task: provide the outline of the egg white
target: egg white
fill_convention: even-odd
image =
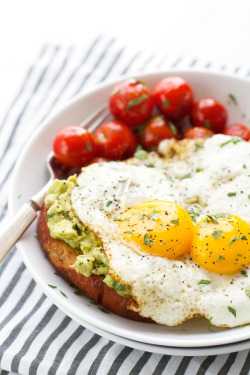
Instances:
[[[250,142],[233,142],[229,136],[217,135],[203,142],[191,141],[178,142],[171,140],[162,142],[159,149],[163,156],[151,153],[146,160],[131,159],[125,162],[114,162],[94,164],[85,168],[79,176],[71,197],[72,209],[85,226],[92,230],[102,240],[104,249],[109,261],[111,276],[122,284],[131,285],[133,299],[136,303],[131,305],[131,309],[138,311],[143,317],[149,317],[158,323],[173,326],[177,325],[192,317],[203,316],[210,320],[213,325],[231,327],[250,323],[250,298],[246,292],[250,287],[250,273],[246,267],[244,275],[240,272],[232,275],[220,275],[201,268],[187,255],[178,260],[174,260],[153,256],[141,256],[122,243],[117,230],[119,215],[136,204],[152,200],[162,200],[174,202],[191,212],[196,212],[195,218],[199,220],[206,215],[221,212],[235,214],[250,223],[249,200],[248,196],[250,189]],[[211,284],[198,284],[202,280],[210,280]],[[235,196],[229,196],[228,192],[236,192]]]

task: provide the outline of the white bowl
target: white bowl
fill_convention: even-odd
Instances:
[[[84,296],[80,297],[74,294],[72,288],[61,278],[55,275],[53,267],[46,258],[35,236],[36,230],[35,222],[23,236],[17,245],[27,267],[36,281],[42,288],[44,292],[49,298],[74,316],[102,330],[118,336],[139,342],[153,345],[177,347],[181,348],[190,347],[195,348],[229,344],[239,342],[250,338],[250,326],[246,326],[232,329],[216,329],[212,332],[208,329],[209,323],[204,319],[193,319],[180,326],[172,328],[155,324],[139,323],[119,317],[111,313],[107,314],[102,312],[96,305],[91,304],[89,299]],[[48,177],[45,162],[47,154],[51,151],[53,140],[59,129],[70,124],[77,124],[95,109],[107,101],[114,84],[131,76],[118,78],[118,80],[102,84],[74,99],[46,121],[28,143],[18,161],[14,170],[9,199],[9,207],[12,214],[38,190],[44,185]],[[222,74],[215,73],[173,70],[173,71],[139,75],[135,77],[146,82],[149,88],[153,88],[158,81],[167,75],[179,75],[189,82],[195,93],[195,99],[203,97],[214,97],[227,107],[229,117],[227,123],[242,122],[250,127],[250,81]],[[231,93],[237,100],[237,105],[228,97]],[[58,289],[51,289],[48,284],[56,285]],[[63,296],[60,291],[64,292],[68,298]]]

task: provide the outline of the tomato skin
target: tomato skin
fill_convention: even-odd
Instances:
[[[194,127],[198,126],[207,128],[211,130],[216,133],[222,133],[226,125],[228,116],[225,107],[221,103],[216,100],[212,98],[202,98],[195,103],[191,115],[191,121]]]
[[[249,141],[250,139],[250,130],[246,125],[238,123],[236,123],[227,127],[223,132],[223,134],[227,135],[236,136],[243,138],[245,141]]]
[[[94,136],[96,144],[97,152],[97,156],[106,158],[112,160],[123,160],[130,157],[134,154],[137,144],[136,138],[131,129],[125,124],[119,121],[115,120],[113,121],[109,121],[103,124],[95,131]]]
[[[212,130],[202,127],[192,127],[188,129],[187,129],[184,134],[184,138],[189,139],[205,138],[213,136],[215,134]]]
[[[185,115],[189,114],[192,108],[194,100],[194,97],[192,89],[186,81],[179,77],[167,77],[163,79],[154,87],[153,94],[155,102],[160,111],[164,113],[167,117],[173,120],[178,120],[182,119]]]
[[[95,157],[96,153],[96,148],[94,138],[92,134],[85,129],[78,126],[68,126],[60,130],[54,140],[53,147],[54,152],[56,159],[64,165],[70,167],[76,168],[81,167],[88,163]]]
[[[141,82],[133,79],[119,83],[115,86],[110,96],[109,100],[109,104],[110,110],[114,117],[118,120],[126,124],[131,127],[137,126],[149,118],[154,108],[154,102],[153,97],[151,92],[146,85]]]
[[[178,138],[178,133],[176,127],[166,119],[164,115],[157,115],[151,117],[149,121],[145,125],[143,131],[141,135],[139,135],[139,141],[144,149],[149,151],[156,149],[161,141],[165,139]]]

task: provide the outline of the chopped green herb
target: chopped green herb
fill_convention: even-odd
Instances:
[[[47,285],[53,289],[57,288],[57,286],[49,284]]]
[[[170,181],[173,181],[173,178],[165,172],[164,173],[165,177]]]
[[[228,305],[228,309],[230,313],[232,313],[236,318],[236,310],[233,308],[229,306]]]
[[[228,218],[231,216],[229,214],[225,213],[217,213],[213,215],[217,218],[223,217],[221,218]]]
[[[178,134],[176,126],[171,122],[168,123],[171,129],[172,135],[175,136]]]
[[[247,240],[247,237],[243,235],[239,238],[241,238],[241,240]]]
[[[50,214],[47,214],[46,221],[48,221],[48,219],[56,215],[56,213],[54,212]]]
[[[125,231],[122,233],[133,234],[133,232],[128,230],[129,231]]]
[[[200,280],[198,283],[198,285],[203,284],[209,284],[213,281],[209,280]]]
[[[229,245],[232,245],[235,241],[239,239],[239,236],[236,236],[234,235],[229,243]]]
[[[143,94],[142,96],[132,100],[130,100],[126,109],[128,111],[133,107],[141,103],[146,100],[149,96],[148,94]]]
[[[124,91],[121,89],[120,89],[113,91],[111,94],[111,96],[116,95],[114,94],[121,93],[121,95]]]
[[[237,105],[237,101],[234,95],[232,94],[228,94],[229,97],[234,104]]]
[[[243,164],[242,168],[243,167],[245,169],[247,169],[246,164]]]
[[[155,210],[154,210],[152,214],[151,213],[151,217],[154,221],[157,220],[159,217],[159,212]]]
[[[167,108],[170,104],[169,100],[165,99],[162,103],[163,108]]]
[[[119,183],[123,183],[127,181],[128,179],[128,178],[124,180],[118,180]]]
[[[75,293],[73,294],[80,296],[81,295],[81,291],[77,290],[73,292]]]
[[[196,222],[196,217],[200,216],[200,213],[196,212],[192,209],[188,211],[189,215],[191,216],[192,220]]]
[[[155,167],[154,164],[149,164],[145,166],[148,168],[154,168]]]
[[[228,192],[228,194],[227,194],[229,197],[236,196],[237,193],[235,192]]]
[[[210,129],[211,128],[211,124],[209,120],[206,119],[204,123],[205,128]]]
[[[175,220],[170,220],[170,222],[174,224],[179,225],[179,220],[181,219],[177,219]]]
[[[222,232],[222,230],[217,230],[219,231],[214,231],[212,234],[214,238],[214,239],[218,239],[220,236]]]
[[[143,220],[145,216],[143,215],[145,214],[139,214],[139,219],[142,220]]]
[[[194,171],[197,173],[204,171],[204,168],[198,168]]]
[[[241,273],[244,277],[248,277],[248,275],[246,271],[244,270],[242,270]]]
[[[204,148],[204,145],[197,143],[195,143],[196,148],[200,149]]]
[[[143,160],[147,159],[148,155],[148,152],[142,149],[140,149],[136,151],[134,155],[137,159],[142,160]]]
[[[250,290],[248,289],[246,289],[245,292],[245,293],[250,299]]]
[[[221,144],[220,147],[223,147],[229,144],[230,143],[236,144],[244,140],[240,137],[233,137],[233,138]]]
[[[216,260],[217,263],[223,260],[224,260],[226,259],[222,256],[218,256],[220,257]]]
[[[144,244],[150,246],[152,245],[152,242],[149,237],[147,233],[144,235]]]
[[[129,221],[130,218],[126,217],[122,219],[120,218],[114,219],[115,222],[118,222],[116,221],[120,222],[125,221]]]
[[[87,141],[87,150],[88,152],[92,152],[92,148],[90,143],[91,142]]]
[[[250,199],[250,195],[248,195],[248,199]]]
[[[187,173],[186,175],[181,178],[181,180],[188,178],[191,178],[191,173]]]
[[[60,291],[60,292],[65,298],[69,298],[67,296],[64,292]]]
[[[107,314],[111,313],[109,311],[99,306],[98,305],[98,309],[102,312]]]
[[[107,202],[106,207],[109,207],[112,203],[111,199],[110,201]]]
[[[207,215],[207,219],[209,223],[210,221],[214,224],[218,224],[218,222],[213,216],[209,215]]]

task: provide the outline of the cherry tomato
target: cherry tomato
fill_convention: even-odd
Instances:
[[[55,138],[53,145],[53,148],[55,156],[61,163],[69,167],[81,167],[90,162],[95,156],[96,152],[96,148],[94,138],[92,134],[85,129],[78,126],[69,126],[60,130]]]
[[[250,129],[246,126],[242,124],[238,123],[236,123],[227,127],[223,132],[223,134],[227,135],[236,136],[240,137],[247,141],[250,140]]]
[[[155,102],[160,111],[164,113],[167,117],[173,120],[180,120],[191,111],[194,99],[193,92],[189,84],[179,77],[168,77],[161,80],[155,87],[153,91],[153,94]]]
[[[197,126],[204,127],[211,130],[216,133],[222,133],[226,125],[227,119],[227,112],[223,105],[215,99],[211,98],[202,98],[195,103],[191,115],[191,121],[193,126]]]
[[[178,138],[178,133],[175,125],[170,122],[166,119],[164,115],[155,115],[145,124],[144,128],[142,125],[143,130],[141,135],[139,135],[139,139],[142,146],[145,150],[155,150],[163,139]]]
[[[200,127],[192,127],[188,129],[187,129],[184,134],[184,138],[192,139],[201,138],[205,138],[213,136],[215,133],[211,130],[206,128]]]
[[[136,126],[140,124],[146,120],[151,115],[154,108],[154,101],[151,93],[147,86],[143,83],[134,79],[132,79],[127,81],[117,84],[114,88],[110,96],[109,102],[110,110],[114,117],[118,120],[132,127]]]
[[[137,145],[137,141],[135,136],[130,128],[126,125],[119,121],[115,120],[113,121],[109,121],[103,124],[98,128],[94,134],[97,150],[97,156],[107,158],[111,160],[123,160],[133,155],[135,151]]]

